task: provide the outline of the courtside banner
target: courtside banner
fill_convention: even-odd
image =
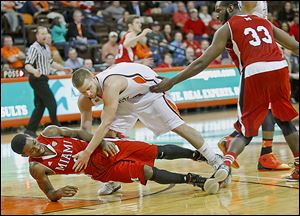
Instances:
[[[227,104],[232,104],[236,103],[239,89],[239,74],[237,69],[232,66],[225,67],[209,68],[196,76],[174,86],[169,92],[179,108],[191,108],[207,106],[213,106]],[[1,128],[6,127],[25,125],[28,121],[34,108],[34,98],[33,91],[28,82],[28,78],[16,78],[14,79],[1,79]],[[56,98],[57,104],[57,114],[60,121],[80,120],[80,113],[77,104],[79,93],[72,85],[70,75],[63,76],[65,77],[55,76],[51,77],[49,81],[49,85]],[[179,71],[171,68],[163,71],[157,70],[160,76],[170,77],[175,76]],[[99,105],[92,108],[99,118],[103,106]],[[49,117],[48,110],[45,109],[43,121]]]

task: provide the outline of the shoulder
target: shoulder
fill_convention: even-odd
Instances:
[[[59,127],[55,125],[50,125],[46,127],[42,132],[42,134],[48,137],[55,137],[60,135],[59,132]]]

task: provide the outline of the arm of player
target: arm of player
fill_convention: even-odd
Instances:
[[[93,152],[99,145],[108,131],[109,131],[109,128],[115,117],[118,106],[118,100],[122,85],[116,80],[111,81],[111,78],[108,78],[104,84],[103,100],[104,104],[101,117],[102,122],[96,130],[92,139],[85,150],[80,152],[72,157],[77,158],[77,159],[73,167],[74,170],[75,168],[75,173],[76,172],[80,171],[83,167],[84,169],[87,167],[88,161],[90,157]]]
[[[92,131],[92,119],[93,121],[92,112],[92,107],[93,105],[89,98],[86,97],[82,95],[80,95],[77,102],[79,110],[80,110],[81,120],[80,128],[83,130],[85,130],[91,133]]]
[[[128,49],[128,48],[133,47],[134,47],[139,40],[144,37],[149,33],[153,31],[152,30],[148,28],[147,28],[143,30],[139,35],[135,36],[136,35],[132,32],[127,35],[126,38],[124,42],[124,47]]]
[[[281,45],[286,48],[292,51],[295,55],[299,56],[299,42],[298,42],[292,37],[282,30],[283,29],[278,28],[272,24],[275,40]]]
[[[230,31],[228,25],[229,24],[224,24],[215,34],[212,43],[203,54],[189,65],[181,72],[177,75],[170,79],[159,77],[163,79],[159,84],[150,87],[151,92],[163,92],[168,90],[174,86],[176,84],[196,75],[203,71],[209,64],[223,52],[228,40],[230,39]]]
[[[57,190],[54,189],[48,177],[49,174],[55,174],[52,170],[36,162],[31,162],[30,164],[30,168],[29,168],[31,176],[35,179],[38,184],[39,187],[44,193],[48,198],[50,201],[55,202],[63,197],[70,197],[74,196],[77,192],[78,188],[74,186],[66,186],[61,188]]]

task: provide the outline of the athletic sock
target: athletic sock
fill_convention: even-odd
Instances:
[[[205,143],[204,143],[202,147],[197,150],[206,158],[208,162],[214,161],[216,157],[216,155],[209,146]]]
[[[187,183],[188,179],[187,180],[187,175],[175,173],[170,172],[165,170],[161,170],[155,167],[152,167],[153,171],[153,176],[149,179],[151,180],[161,184],[170,184],[175,183],[173,184]]]
[[[267,154],[272,153],[272,145],[273,139],[264,139],[263,137],[263,141],[261,150],[261,154],[260,154],[261,156]]]
[[[228,166],[231,166],[233,162],[234,162],[236,158],[236,154],[233,152],[227,152],[224,157],[224,164]]]

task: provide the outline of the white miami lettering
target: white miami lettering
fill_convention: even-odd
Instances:
[[[63,147],[64,145],[63,154],[61,156],[60,161],[59,159],[58,166],[54,169],[64,171],[65,169],[68,165],[72,157],[73,147],[72,143],[66,140],[63,140]]]

